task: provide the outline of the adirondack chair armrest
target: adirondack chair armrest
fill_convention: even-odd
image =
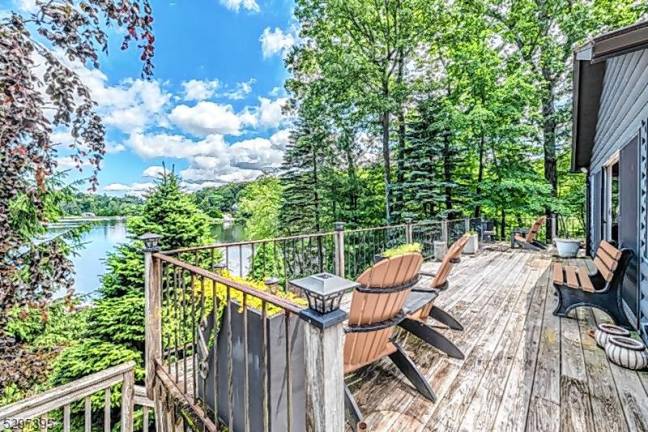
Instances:
[[[427,291],[412,291],[408,296],[406,300],[402,310],[405,315],[411,314],[421,309],[426,306],[437,298],[439,294],[438,290],[431,290]]]

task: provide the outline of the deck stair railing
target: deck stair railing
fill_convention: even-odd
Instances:
[[[4,430],[40,430],[55,429],[67,432],[71,430],[75,415],[79,410],[83,412],[83,429],[87,432],[93,428],[93,401],[102,400],[103,414],[100,423],[105,432],[112,431],[111,416],[111,399],[118,386],[121,393],[120,412],[120,431],[125,432],[132,432],[135,406],[142,405],[143,417],[143,430],[148,431],[149,415],[154,404],[143,393],[143,389],[135,385],[135,362],[129,362],[87,376],[0,408],[0,427]]]

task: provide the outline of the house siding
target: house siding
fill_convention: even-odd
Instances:
[[[639,131],[642,120],[648,119],[648,72],[648,50],[643,50],[609,59],[607,63],[600,103],[597,129],[595,136],[590,169],[592,173],[597,172],[615,152],[628,143]]]
[[[601,206],[602,168],[607,161],[639,134],[640,155],[637,167],[639,171],[635,184],[639,183],[638,198],[639,221],[636,225],[637,241],[632,245],[638,258],[626,279],[625,284],[631,284],[635,290],[638,284],[639,305],[629,305],[638,322],[643,337],[648,343],[648,238],[646,204],[648,184],[647,162],[648,144],[646,138],[648,131],[646,124],[648,117],[648,49],[607,59],[598,114],[598,118],[590,166],[590,233],[592,241],[592,254],[595,252],[601,237]]]

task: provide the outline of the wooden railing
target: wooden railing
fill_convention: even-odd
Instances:
[[[49,390],[7,406],[0,408],[0,429],[18,430],[29,429],[29,425],[34,426],[33,430],[46,430],[54,425],[55,420],[52,413],[62,409],[62,428],[64,432],[70,431],[73,412],[72,407],[77,403],[83,403],[83,423],[85,432],[91,431],[93,422],[91,397],[98,394],[103,394],[103,431],[111,432],[111,397],[114,386],[121,385],[120,423],[122,432],[133,432],[133,418],[135,405],[141,405],[143,410],[143,430],[148,431],[149,410],[153,407],[153,403],[145,396],[143,388],[134,385],[134,373],[135,363],[129,362],[87,376],[64,385]]]

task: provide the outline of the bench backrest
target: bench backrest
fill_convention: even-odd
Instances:
[[[384,356],[394,329],[398,322],[394,321],[400,314],[405,301],[418,277],[423,258],[420,253],[411,253],[379,261],[360,275],[356,281],[362,285],[353,292],[348,321],[349,332],[345,336],[344,355],[345,371],[348,372],[378,360]]]
[[[457,240],[448,250],[441,263],[431,284],[433,288],[439,288],[446,284],[449,275],[454,263],[461,255],[465,247],[470,236],[469,234],[465,234]]]
[[[528,232],[526,236],[526,239],[527,243],[531,243],[535,241],[539,231],[545,223],[546,221],[546,216],[540,216],[534,223],[531,228]]]
[[[607,282],[612,281],[615,272],[619,266],[622,255],[621,251],[605,240],[602,240],[599,245],[596,255],[594,259],[594,263],[601,277]]]

